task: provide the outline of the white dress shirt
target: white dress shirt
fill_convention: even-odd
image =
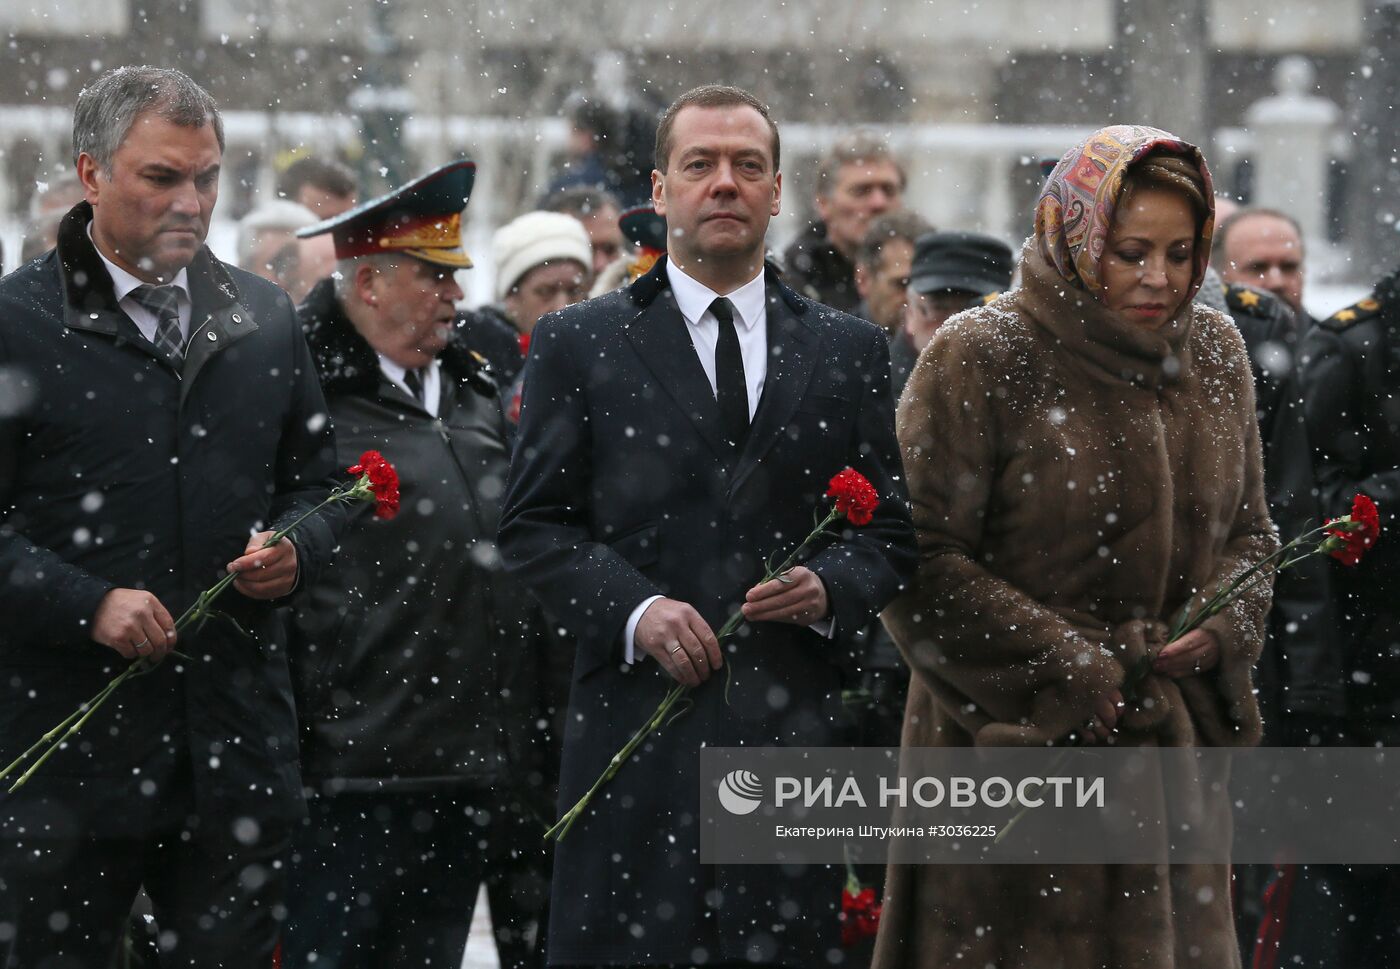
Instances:
[[[439,359],[434,358],[429,364],[420,369],[423,388],[424,407],[435,419],[439,413],[441,380]],[[389,359],[382,354],[378,354],[381,371],[388,378],[411,396],[415,396],[405,381],[407,369]]]
[[[766,317],[767,299],[765,273],[761,270],[755,278],[725,296],[733,306],[735,328],[738,334],[748,395],[749,415],[751,422],[757,409],[766,376],[768,351]],[[717,399],[716,350],[719,332],[719,322],[709,309],[714,300],[721,296],[681,270],[673,261],[667,259],[666,270],[671,289],[688,331],[703,370]],[[636,662],[635,631],[642,616],[650,605],[662,596],[656,595],[643,600],[630,614],[624,632],[624,660],[629,664]],[[828,638],[834,634],[834,618],[811,624],[813,630]]]
[[[152,285],[136,277],[109,260],[94,241],[94,247],[111,277],[119,307],[128,315],[148,341],[154,344],[158,321],[157,315],[129,294],[142,285]],[[182,341],[188,343],[192,312],[192,303],[189,293],[187,270],[183,267],[169,283],[177,288],[177,310]],[[91,222],[86,228],[91,241]]]

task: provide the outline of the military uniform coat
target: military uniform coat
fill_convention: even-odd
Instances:
[[[336,428],[341,464],[354,464],[363,450],[378,449],[394,464],[401,480],[401,510],[393,520],[380,520],[363,507],[343,536],[336,563],[292,611],[292,657],[303,731],[303,766],[309,783],[324,792],[512,789],[527,792],[542,821],[552,810],[556,753],[549,743],[555,687],[561,694],[568,670],[546,665],[544,630],[533,598],[503,571],[495,540],[509,457],[497,387],[457,330],[439,357],[440,393],[436,416],[382,372],[377,356],[343,311],[329,279],[317,284],[299,309]]]
[[[1322,510],[1328,518],[1349,514],[1354,496],[1361,492],[1375,500],[1381,516],[1382,538],[1355,568],[1333,565],[1333,577],[1344,634],[1339,645],[1347,692],[1345,714],[1355,743],[1400,743],[1400,577],[1400,542],[1396,535],[1400,502],[1400,276],[1399,272],[1380,281],[1372,295],[1338,312],[1306,333],[1301,352],[1302,379],[1309,439],[1312,446]]]

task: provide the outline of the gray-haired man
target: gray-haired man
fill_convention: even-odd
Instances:
[[[203,244],[218,191],[223,135],[213,99],[183,73],[159,68],[123,68],[102,75],[79,95],[74,122],[76,165],[87,197],[64,217],[56,249],[0,282],[0,585],[0,763],[7,763],[137,657],[161,661],[148,673],[126,681],[75,739],[56,752],[24,788],[0,801],[0,964],[7,966],[108,966],[139,885],[146,886],[159,924],[162,966],[258,967],[272,964],[290,827],[304,812],[297,758],[296,727],[282,630],[274,611],[327,564],[344,516],[324,511],[299,524],[291,540],[263,550],[265,538],[320,503],[335,480],[334,442],[310,356],[286,295],[266,280],[218,262]],[[220,621],[174,633],[174,618],[228,570],[239,576],[218,604],[249,636]]]

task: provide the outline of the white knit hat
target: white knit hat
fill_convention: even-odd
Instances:
[[[523,215],[498,229],[493,236],[492,249],[496,272],[496,295],[498,300],[504,299],[511,289],[528,271],[549,260],[569,259],[577,261],[587,270],[593,265],[591,244],[582,223],[573,217],[561,213],[534,211]]]

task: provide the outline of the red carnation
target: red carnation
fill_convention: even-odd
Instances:
[[[531,333],[523,332],[518,335],[518,342],[520,351],[522,356],[528,356],[531,339]]]
[[[872,520],[873,512],[879,503],[878,493],[865,476],[848,466],[830,480],[826,496],[834,499],[836,510],[845,515],[853,525],[864,526]]]
[[[1341,545],[1329,540],[1330,554],[1347,566],[1355,566],[1360,562],[1365,552],[1375,544],[1381,534],[1378,511],[1374,503],[1368,496],[1358,493],[1354,498],[1351,514],[1342,519],[1329,521],[1327,533],[1333,539],[1340,540]]]
[[[874,937],[877,933],[882,907],[876,900],[873,888],[863,887],[854,893],[849,886],[842,890],[842,910],[838,917],[841,923],[841,935],[842,945],[848,947],[855,945],[865,938]]]
[[[391,519],[397,514],[399,507],[399,478],[394,468],[379,451],[370,450],[363,452],[357,464],[347,469],[349,474],[368,479],[367,490],[372,494],[375,501],[375,516],[382,519]]]

